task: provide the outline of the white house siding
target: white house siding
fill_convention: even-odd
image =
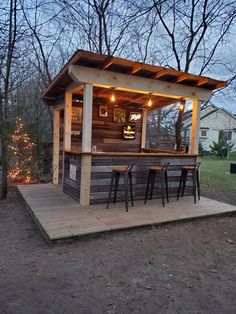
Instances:
[[[226,131],[228,130],[232,132],[232,137],[231,141],[234,145],[232,150],[236,152],[236,117],[231,114],[223,109],[218,109],[216,112],[216,106],[210,106],[205,109],[201,111],[201,117],[205,116],[200,122],[200,129],[199,140],[202,145],[204,150],[209,151],[210,149],[210,145],[214,142],[212,141],[218,142],[219,136],[219,131],[223,130]],[[184,123],[184,127],[191,123],[191,119],[187,119]],[[207,132],[206,136],[201,136],[202,129]],[[191,127],[187,130],[187,135],[189,135],[191,131]],[[210,114],[206,116],[205,115],[211,111],[215,111]]]

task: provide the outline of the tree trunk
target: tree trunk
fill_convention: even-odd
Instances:
[[[182,138],[181,134],[182,130],[182,123],[184,112],[185,105],[185,101],[181,101],[180,104],[181,105],[183,105],[183,109],[179,109],[178,117],[175,126],[175,132],[176,146],[176,150],[179,151],[181,147],[182,142]]]
[[[161,132],[161,122],[162,118],[161,120],[162,116],[161,118],[162,114],[162,108],[160,108],[158,109],[157,122],[157,148],[160,148],[160,144]]]
[[[2,139],[1,143],[2,151],[2,186],[1,197],[2,199],[7,196],[8,188],[8,158],[9,136],[9,119],[8,115],[9,107],[9,103],[10,79],[13,57],[13,52],[15,47],[16,39],[17,24],[16,15],[17,8],[16,0],[11,0],[9,4],[9,28],[7,37],[7,45],[6,66],[4,83],[3,94],[3,100],[0,104],[1,106],[0,110],[1,118],[0,116],[1,122],[0,120],[1,126],[1,135]]]
[[[1,143],[2,153],[2,186],[1,197],[2,199],[6,198],[8,190],[8,145],[7,134],[8,128],[4,125],[6,125],[6,123],[2,123],[2,139]]]

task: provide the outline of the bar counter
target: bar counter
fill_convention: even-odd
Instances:
[[[160,152],[154,151],[153,150],[149,152],[99,152],[91,153],[92,157],[93,156],[139,156],[166,157],[198,157],[201,155],[199,154],[181,153],[173,151],[158,151]],[[75,150],[71,150],[69,151],[65,151],[66,153],[73,154],[77,155],[90,154],[90,153],[82,153],[81,151]]]
[[[97,152],[91,154],[91,168],[90,191],[90,203],[93,204],[106,202],[108,195],[112,169],[119,166],[126,166],[131,162],[136,162],[132,172],[133,176],[133,185],[134,199],[144,199],[149,167],[162,164],[169,161],[170,165],[168,171],[169,193],[170,196],[176,196],[178,184],[179,183],[180,171],[182,165],[192,165],[196,163],[196,159],[200,156],[197,154],[191,154],[171,152]],[[65,162],[63,187],[63,191],[79,201],[80,199],[80,190],[81,162],[83,153],[75,150],[65,152]],[[123,200],[123,180],[121,177],[118,191],[117,200]],[[156,188],[154,191],[153,198],[157,198],[160,197],[160,191]],[[159,186],[157,179],[155,187]]]

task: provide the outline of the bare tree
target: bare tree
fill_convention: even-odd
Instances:
[[[221,0],[217,1],[213,0],[170,0],[162,2],[154,0],[145,4],[146,8],[150,7],[150,11],[154,10],[157,14],[159,21],[156,25],[156,29],[152,31],[158,37],[159,46],[155,53],[155,58],[160,64],[186,72],[192,72],[201,75],[212,72],[216,68],[225,64],[225,60],[222,60],[222,53],[227,40],[236,17],[236,6],[235,1],[225,0]],[[176,126],[176,139],[177,147],[179,150],[181,143],[181,132],[183,115],[184,111],[179,111]],[[140,1],[136,1],[138,4]]]
[[[65,20],[70,22],[68,23],[69,29],[69,35],[73,30],[77,30],[73,34],[73,42],[76,42],[77,46],[87,47],[85,49],[99,53],[105,53],[111,55],[118,54],[124,54],[127,44],[131,38],[130,25],[136,19],[136,15],[132,11],[130,1],[120,0],[81,0],[79,7],[77,1],[73,0],[74,1],[56,0],[59,6],[64,9],[62,15]]]
[[[0,76],[1,74],[0,109],[0,115],[1,137],[2,159],[2,185],[1,198],[5,198],[7,196],[8,186],[8,163],[9,129],[9,97],[11,82],[11,74],[15,48],[17,36],[17,0],[10,0],[8,5],[9,5],[5,11],[3,22],[5,36],[1,32],[1,47],[5,48],[3,53],[1,56],[1,69]]]

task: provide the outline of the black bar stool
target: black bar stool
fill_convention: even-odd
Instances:
[[[135,163],[136,162],[132,162],[126,167],[117,167],[112,169],[112,174],[108,197],[107,206],[106,208],[108,209],[110,201],[111,201],[111,196],[113,188],[113,184],[114,186],[114,192],[113,203],[116,203],[117,192],[118,188],[120,175],[123,175],[124,177],[124,184],[125,200],[126,212],[128,212],[128,197],[129,185],[128,181],[130,182],[130,186],[131,202],[132,206],[134,206],[133,201],[133,197],[132,178],[132,169]],[[115,186],[114,183],[114,179],[115,181]]]
[[[150,187],[150,201],[152,198],[155,181],[156,174],[158,174],[160,179],[161,186],[161,190],[162,202],[163,208],[165,205],[165,195],[164,190],[166,190],[166,196],[167,202],[169,202],[168,189],[168,180],[167,171],[169,164],[169,162],[168,162],[163,165],[153,166],[149,168],[149,171],[147,184],[144,203],[146,204],[148,196],[149,190],[149,185]],[[165,184],[165,188],[164,186]]]
[[[181,170],[181,174],[179,184],[178,192],[177,197],[177,201],[179,198],[180,193],[181,189],[181,185],[182,187],[182,198],[184,195],[185,189],[188,173],[191,173],[192,175],[192,179],[193,187],[192,185],[194,200],[195,205],[196,203],[196,189],[198,192],[198,198],[200,201],[200,191],[199,172],[200,162],[199,162],[192,166],[182,166]]]

